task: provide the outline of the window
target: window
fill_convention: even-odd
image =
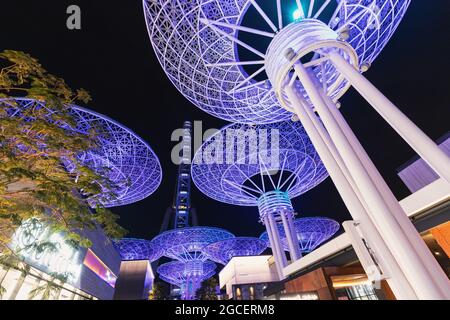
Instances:
[[[360,284],[362,285],[358,285],[347,287],[341,288],[337,290],[335,290],[339,300],[349,299],[350,300],[378,300],[378,298],[372,285],[370,284]]]
[[[103,280],[109,284],[110,286],[114,288],[116,283],[117,277],[106,265],[106,264],[97,257],[94,252],[89,249],[88,248],[85,258],[83,262],[84,265],[96,274]]]
[[[45,286],[47,281],[51,280],[52,276],[46,274],[28,265],[23,271],[15,269],[14,267],[7,267],[0,264],[0,284],[5,288],[6,292],[0,299],[1,300],[28,300],[31,298],[30,293],[35,289],[41,286]],[[50,299],[53,300],[77,300],[84,299],[82,300],[93,299],[93,297],[78,289],[68,284],[57,281],[58,288],[55,289]],[[33,297],[33,300],[42,300],[42,293],[40,293]]]
[[[238,286],[238,288],[236,288],[236,299],[238,300],[242,300],[242,295],[241,290]]]

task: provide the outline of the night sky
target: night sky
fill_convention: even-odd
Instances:
[[[83,87],[91,93],[93,100],[87,107],[110,117],[131,129],[149,143],[160,159],[163,170],[163,180],[158,190],[146,199],[135,204],[111,209],[121,216],[120,224],[130,231],[128,236],[150,239],[158,233],[166,209],[173,201],[177,169],[170,159],[170,152],[175,143],[170,141],[172,130],[181,127],[184,120],[203,120],[203,129],[220,128],[227,122],[213,117],[197,108],[185,99],[169,81],[155,57],[146,30],[141,0],[113,1],[92,0],[80,1],[23,1],[0,1],[0,49],[22,50],[39,59],[48,71],[61,77],[73,88]],[[390,42],[365,75],[388,97],[434,140],[449,131],[450,101],[449,60],[450,38],[450,6],[447,1],[413,1],[405,17]],[[407,145],[354,90],[350,90],[341,100],[343,106],[341,110],[398,199],[404,198],[409,192],[397,176],[396,169],[415,155]],[[192,184],[192,202],[197,211],[200,225],[223,227],[238,235],[257,236],[265,229],[258,222],[257,208],[222,204],[206,197]],[[341,222],[350,217],[329,178],[316,188],[293,200],[294,208],[303,216],[329,216]],[[71,31],[66,28],[66,7],[71,4],[78,4],[82,11],[82,30]]]

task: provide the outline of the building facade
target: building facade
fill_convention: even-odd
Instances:
[[[274,260],[272,256],[264,255],[259,256],[241,256],[233,257],[224,267],[219,273],[219,285],[221,290],[225,290],[224,299],[245,300],[256,300],[264,298],[263,293],[270,283],[274,283],[279,281],[277,270],[274,264]]]
[[[21,262],[10,262],[6,261],[0,265],[0,284],[1,292],[0,299],[5,300],[38,300],[42,299],[59,300],[78,300],[95,299],[108,300],[113,298],[115,284],[120,267],[121,259],[119,254],[100,228],[89,231],[83,231],[82,235],[90,240],[93,245],[89,248],[75,248],[68,246],[60,235],[49,233],[47,228],[37,221],[28,220],[17,229],[13,237],[11,248],[22,257]],[[41,241],[47,238],[54,244],[55,249],[39,252],[29,249],[34,241]]]

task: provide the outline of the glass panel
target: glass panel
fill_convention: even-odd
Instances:
[[[39,286],[39,280],[29,274],[28,274],[25,279],[16,297],[16,300],[29,300],[30,298],[30,292],[34,289]]]
[[[103,280],[109,284],[110,286],[114,288],[117,277],[93,252],[89,249],[88,248],[85,258],[83,262],[84,265],[91,270],[96,274]]]
[[[16,288],[17,282],[20,279],[21,273],[20,271],[11,268],[6,275],[2,283],[2,287],[7,291],[3,294],[2,300],[6,300],[10,299],[11,295],[12,295],[15,288]]]

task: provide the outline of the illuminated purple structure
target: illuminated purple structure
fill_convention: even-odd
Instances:
[[[148,33],[155,52],[168,77],[181,93],[199,108],[215,116],[229,121],[253,124],[261,124],[284,121],[293,116],[300,120],[324,164],[354,220],[358,221],[359,232],[371,250],[396,296],[402,299],[450,299],[450,286],[446,275],[428,249],[339,110],[339,99],[352,85],[382,117],[433,169],[441,177],[450,183],[450,158],[388,99],[363,76],[388,42],[405,14],[411,0],[296,0],[295,4],[287,5],[280,0],[269,1],[253,0],[230,1],[220,0],[183,2],[156,0],[143,0]],[[296,8],[295,17],[291,17],[292,5]]]
[[[128,238],[124,238],[113,242],[114,246],[121,256],[123,261],[148,260],[152,262],[160,258],[163,253],[161,249],[155,246],[148,240],[142,239]]]
[[[282,278],[282,268],[286,266],[287,262],[276,226],[277,222],[282,222],[288,236],[291,255],[295,261],[301,256],[293,225],[294,214],[291,199],[304,193],[322,182],[328,175],[317,153],[303,128],[299,122],[288,121],[276,123],[250,126],[245,124],[235,124],[227,126],[207,140],[195,154],[191,168],[194,183],[204,194],[219,201],[231,204],[246,206],[258,206],[260,219],[269,233],[278,272]],[[259,141],[259,145],[254,145],[255,141]]]
[[[221,264],[226,265],[233,257],[238,256],[253,256],[260,255],[267,247],[266,241],[257,238],[251,237],[237,237],[216,242],[209,245],[204,248],[204,251],[211,260]]]
[[[104,115],[74,105],[70,105],[70,111],[76,123],[76,127],[62,126],[66,129],[88,134],[90,130],[95,130],[98,134],[98,148],[83,153],[78,155],[81,162],[93,169],[99,174],[105,174],[113,182],[115,194],[112,198],[107,190],[102,194],[88,200],[93,207],[99,202],[106,207],[111,207],[128,204],[144,199],[155,191],[161,182],[162,176],[161,166],[156,155],[147,143],[130,130]],[[16,99],[0,99],[0,106],[7,108],[10,115],[16,117],[23,117],[25,121],[33,121],[26,117],[26,109],[32,107],[48,109],[49,117],[54,111],[43,103],[35,100],[18,98]],[[72,170],[70,163],[65,163],[68,170]]]
[[[371,64],[389,40],[409,5],[410,0],[390,1],[356,0],[348,1],[298,1],[287,4],[274,0],[277,6],[276,12],[262,1],[246,0],[233,2],[221,0],[204,1],[200,0],[183,3],[158,0],[143,0],[148,31],[154,50],[167,75],[180,92],[201,109],[215,116],[232,122],[265,123],[288,120],[292,114],[282,108],[276,94],[277,89],[272,77],[274,62],[285,58],[282,51],[271,61],[275,45],[280,46],[282,40],[287,41],[295,49],[303,44],[302,35],[321,34],[310,41],[334,42],[345,36],[346,45],[352,49],[341,51],[349,62],[363,66]],[[348,81],[340,77],[334,66],[318,54],[309,59],[307,67],[313,67],[318,75],[325,69],[330,94],[335,98],[341,96],[348,88]],[[250,16],[266,27],[262,30],[257,29],[246,15],[257,9],[259,16]],[[244,62],[239,55],[241,48],[247,50],[248,58]],[[285,39],[284,34],[288,32],[299,39],[293,43],[291,38]],[[291,12],[296,8],[299,13],[295,22]],[[264,72],[269,76],[264,79],[253,79]],[[251,75],[246,68],[248,66],[257,66]],[[244,38],[243,34],[253,35],[254,39]],[[271,44],[268,50],[266,39]],[[257,44],[264,43],[265,47]]]
[[[303,218],[299,218],[294,221],[294,226],[300,249],[302,253],[308,253],[312,251],[324,242],[331,238],[339,229],[339,223],[331,219],[323,217],[307,217]],[[278,229],[284,250],[288,252],[289,247],[286,235],[281,224],[279,224]],[[266,242],[269,247],[270,245],[269,238],[267,232],[264,232],[260,237],[260,239]]]
[[[159,235],[152,239],[152,244],[163,251],[163,256],[177,260],[180,264],[173,264],[179,268],[183,268],[184,272],[183,284],[181,287],[183,299],[190,300],[195,297],[195,293],[202,281],[212,276],[214,272],[211,275],[211,269],[204,265],[211,265],[211,263],[206,261],[209,257],[204,253],[204,248],[211,243],[217,242],[225,239],[234,238],[233,234],[223,229],[210,227],[188,227],[186,228],[180,228],[167,231]],[[164,280],[173,278],[167,278],[166,268],[162,268]],[[160,274],[160,267],[157,272]]]
[[[182,294],[181,298],[184,300],[191,300],[195,298],[196,291],[200,286],[203,281],[211,277],[215,274],[216,264],[210,261],[205,261],[198,265],[198,268],[192,269],[189,263],[178,261],[171,261],[173,262],[165,263],[158,267],[157,272],[162,280],[174,285],[180,287]]]

